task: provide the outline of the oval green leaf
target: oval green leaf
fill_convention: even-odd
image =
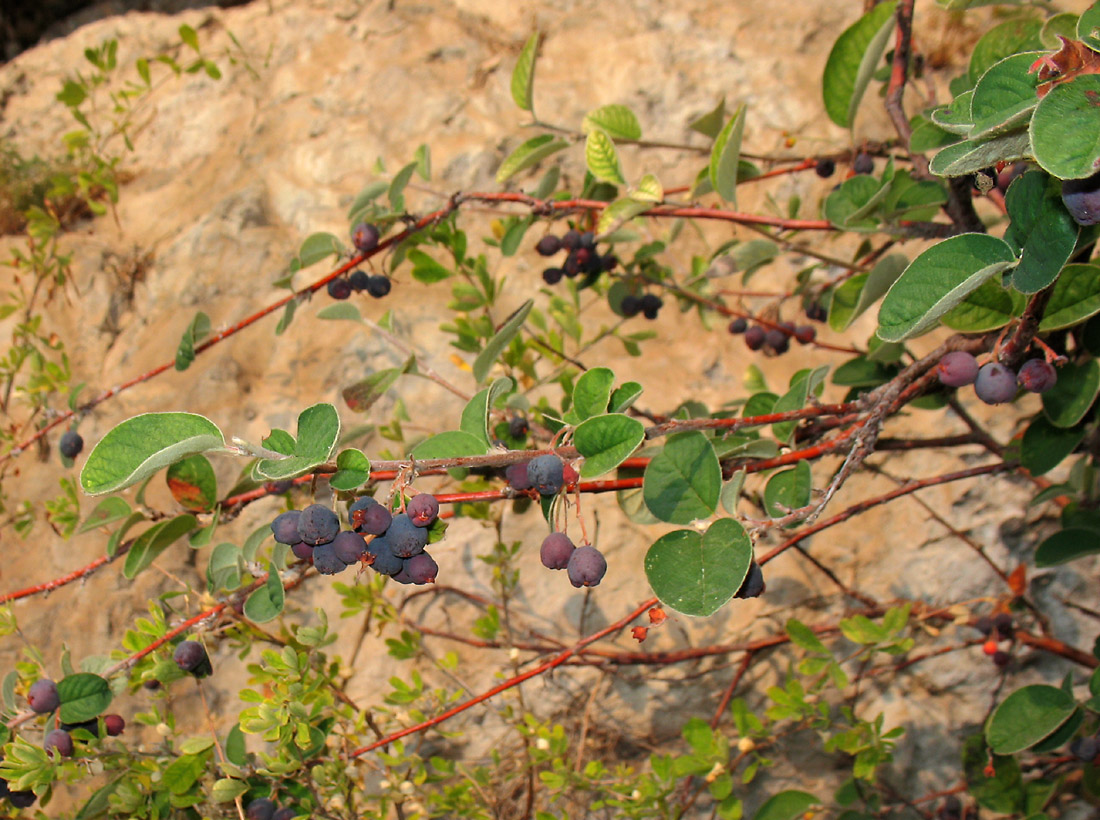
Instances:
[[[971,101],[971,115],[974,125],[968,136],[971,140],[984,139],[1024,128],[1038,102],[1036,91],[1038,76],[1029,70],[1042,53],[1031,51],[1012,55],[995,63],[982,75],[974,89]]]
[[[166,549],[173,543],[182,538],[197,526],[197,520],[194,515],[186,514],[169,520],[156,523],[136,538],[126,556],[123,573],[126,578],[131,579],[149,566]]]
[[[217,489],[216,478],[213,467],[205,456],[196,454],[177,462],[169,467],[166,474],[166,481],[173,498],[184,508],[192,511],[205,512],[212,509],[217,499]]]
[[[1100,166],[1100,75],[1088,74],[1055,86],[1040,102],[1031,120],[1030,131],[1035,160],[1047,171],[1060,179],[1075,179],[1091,176]]]
[[[625,183],[619,158],[612,139],[606,132],[599,128],[593,128],[588,135],[585,147],[585,156],[587,168],[596,179],[610,182],[621,185]]]
[[[870,306],[882,298],[908,265],[908,260],[903,254],[891,254],[878,261],[871,271],[854,275],[835,290],[829,308],[828,322],[831,328],[838,332],[844,331]]]
[[[1063,529],[1046,538],[1036,549],[1035,562],[1037,567],[1055,566],[1088,555],[1100,553],[1100,534],[1090,529],[1072,527]]]
[[[273,564],[268,563],[268,576],[264,585],[253,591],[246,600],[244,607],[244,616],[255,623],[262,623],[272,620],[282,613],[285,600],[285,592],[277,570]]]
[[[1024,435],[1021,443],[1020,456],[1021,465],[1034,476],[1042,475],[1055,467],[1074,450],[1084,437],[1085,431],[1083,427],[1061,428],[1053,426],[1044,416],[1039,416],[1032,421]]]
[[[593,110],[586,114],[582,123],[582,132],[587,133],[594,129],[603,129],[611,138],[630,140],[640,140],[642,135],[642,129],[634,113],[626,106],[615,104],[609,104]]]
[[[500,354],[520,330],[535,302],[529,299],[518,309],[509,318],[495,335],[486,343],[485,347],[477,357],[472,368],[475,379],[478,384],[484,383],[492,366]]]
[[[297,423],[297,438],[292,456],[285,459],[262,459],[256,465],[256,471],[266,478],[276,480],[296,477],[327,461],[334,451],[340,430],[340,418],[334,406],[326,403],[319,403],[301,411]]]
[[[810,464],[806,461],[800,461],[795,468],[776,473],[769,480],[765,488],[764,495],[765,510],[772,519],[781,518],[793,511],[808,506],[812,496],[812,478]]]
[[[863,95],[882,56],[895,25],[894,14],[897,2],[884,2],[876,6],[840,35],[830,52],[823,74],[823,93],[826,112],[834,123],[845,128],[850,128]]]
[[[929,166],[932,173],[944,177],[956,177],[970,175],[1002,162],[1012,162],[1030,157],[1032,149],[1031,137],[1027,131],[1022,130],[994,137],[990,139],[973,141],[967,140],[947,147],[938,152],[932,159]]]
[[[711,615],[732,598],[746,577],[752,558],[752,544],[743,528],[733,519],[724,518],[715,522],[703,537],[691,530],[678,530],[664,535],[648,549],[644,564],[647,580],[662,603],[684,614],[702,617]]]
[[[586,458],[580,470],[581,477],[590,478],[603,474],[616,467],[632,454],[645,438],[644,426],[637,420],[622,414],[609,414],[591,418],[578,425],[574,431],[573,442],[579,453]]]
[[[1017,290],[1027,294],[1036,293],[1053,282],[1073,252],[1077,240],[1079,229],[1061,201],[1060,186],[1047,175],[1038,171],[1030,171],[1012,183],[1005,198],[1006,206],[1011,222],[1003,237],[1020,256],[1020,262],[1013,272],[1012,283]]]
[[[1015,315],[1015,305],[1011,294],[995,280],[987,280],[977,289],[971,293],[959,304],[941,318],[942,324],[954,330],[965,332],[983,332],[1001,327],[1008,323]]]
[[[308,267],[331,256],[339,256],[343,249],[342,243],[335,235],[325,232],[319,232],[311,235],[304,240],[299,251],[298,258],[301,268]]]
[[[583,420],[606,412],[610,398],[614,377],[613,371],[605,367],[596,367],[587,371],[578,378],[573,393],[573,408],[579,418]]]
[[[350,491],[356,489],[368,481],[370,476],[370,461],[362,452],[355,448],[348,448],[338,454],[336,460],[337,472],[330,477],[330,486],[334,489],[341,491]]]
[[[676,524],[687,524],[696,519],[709,517],[716,509],[721,486],[721,470],[716,453],[704,434],[692,431],[670,436],[662,450],[651,461],[645,471],[643,482],[643,497],[651,512],[661,520]]]
[[[568,147],[568,143],[549,134],[543,134],[527,140],[514,150],[502,163],[498,169],[496,179],[498,183],[502,183],[517,173],[538,163],[544,159]]]
[[[524,45],[512,74],[510,86],[512,98],[520,109],[530,111],[533,107],[533,86],[539,34],[535,31]]]
[[[736,189],[739,167],[741,145],[745,121],[745,105],[741,104],[737,109],[712,146],[708,170],[708,175],[713,189],[722,199],[736,204]]]
[[[994,754],[1009,755],[1022,751],[1034,745],[1057,730],[1074,712],[1076,704],[1072,695],[1056,687],[1037,684],[1023,687],[1010,694],[996,709],[990,719],[985,731],[987,741]]]
[[[109,682],[100,676],[89,673],[76,673],[65,677],[56,684],[61,703],[59,714],[60,722],[77,723],[97,718],[110,704],[113,697]]]
[[[754,820],[791,820],[804,814],[813,806],[821,802],[813,795],[806,792],[794,790],[787,790],[774,795],[767,800],[756,813]]]
[[[462,431],[449,431],[432,436],[419,444],[411,451],[410,456],[419,460],[442,458],[454,458],[475,455],[484,455],[488,450],[487,444],[481,439]]]
[[[1071,264],[1063,268],[1056,282],[1039,327],[1040,332],[1044,332],[1073,326],[1100,312],[1100,265],[1092,264]]]
[[[1050,422],[1057,427],[1067,428],[1076,426],[1086,414],[1100,392],[1100,366],[1095,359],[1089,359],[1079,364],[1069,363],[1059,368],[1057,383],[1041,396],[1044,413]]]

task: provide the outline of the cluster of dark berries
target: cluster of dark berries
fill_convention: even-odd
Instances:
[[[792,336],[802,345],[811,344],[816,337],[816,330],[810,325],[795,327],[791,322],[780,322],[777,326],[767,329],[757,324],[750,325],[747,319],[740,317],[731,320],[728,326],[728,331],[733,334],[743,334],[746,346],[753,351],[763,348],[777,355],[788,352]]]
[[[391,283],[390,278],[382,274],[368,275],[364,270],[356,270],[347,277],[338,277],[329,281],[327,285],[327,291],[330,297],[337,300],[347,300],[353,292],[366,292],[373,297],[381,298],[387,295],[391,289]]]
[[[766,586],[760,565],[756,562],[752,560],[747,574],[741,586],[735,594],[735,597],[745,599],[758,597],[766,590]]]
[[[623,297],[620,304],[620,311],[624,317],[631,318],[641,312],[646,319],[653,320],[657,318],[659,311],[664,303],[660,297],[652,293],[646,293],[640,296],[629,294]]]
[[[439,566],[425,549],[429,536],[429,528],[438,519],[439,503],[433,495],[419,492],[406,503],[405,512],[395,515],[373,499],[365,496],[353,503],[349,509],[349,518],[356,531],[375,536],[367,546],[368,562],[375,571],[391,577],[398,583],[422,585],[435,582]]]
[[[69,459],[75,459],[83,449],[84,442],[81,436],[74,430],[68,430],[61,436],[58,447],[62,456]]]
[[[571,465],[566,465],[557,455],[546,454],[526,462],[517,463],[508,467],[505,474],[509,484],[515,491],[525,491],[534,488],[540,495],[547,496],[555,495],[565,486],[575,484],[579,477]]]
[[[1015,397],[1018,386],[1032,393],[1044,393],[1056,384],[1057,373],[1053,365],[1042,358],[1027,360],[1015,374],[1011,369],[995,361],[980,366],[974,356],[964,351],[954,351],[943,356],[935,368],[940,382],[949,387],[958,387],[973,384],[976,396],[983,402],[993,405],[1009,402]]]
[[[55,751],[61,757],[70,757],[74,752],[74,741],[71,732],[78,729],[84,730],[96,737],[100,736],[99,722],[97,718],[77,723],[64,723],[44,734],[43,749],[48,753]],[[61,703],[59,690],[55,682],[47,678],[41,678],[29,687],[27,700],[31,710],[37,714],[49,714],[58,709]],[[110,736],[121,735],[125,727],[125,721],[119,714],[103,715],[103,730]],[[6,782],[1,781],[0,790],[16,804],[11,795],[23,793],[12,793],[7,790]]]
[[[542,257],[551,257],[563,250],[567,251],[567,257],[561,267],[551,267],[544,270],[542,275],[545,282],[550,285],[560,282],[563,277],[573,278],[582,273],[594,277],[603,272],[614,270],[619,260],[612,254],[600,255],[597,250],[594,235],[591,231],[582,233],[574,229],[570,229],[560,238],[550,233],[541,238],[536,245],[536,250]]]
[[[212,665],[206,650],[200,642],[192,640],[186,640],[179,643],[174,651],[173,658],[180,670],[200,679],[212,675]]]
[[[246,817],[250,820],[290,820],[298,815],[298,810],[290,807],[279,808],[275,802],[269,798],[257,798],[250,801],[246,809]]]
[[[1002,612],[992,617],[986,616],[980,617],[973,626],[987,639],[983,644],[983,651],[999,669],[1007,666],[1011,659],[1010,654],[999,647],[1001,642],[1011,642],[1015,635],[1015,627],[1013,619],[1010,614]]]
[[[602,553],[593,546],[585,545],[577,548],[564,532],[553,532],[544,539],[540,549],[540,558],[543,565],[552,570],[567,570],[569,581],[576,588],[597,586],[605,575],[607,568],[607,563]]]

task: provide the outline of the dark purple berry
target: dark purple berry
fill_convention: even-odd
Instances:
[[[391,282],[389,278],[382,274],[370,275],[366,288],[369,295],[375,298],[381,298],[387,295],[391,289]]]
[[[384,575],[394,575],[402,570],[404,564],[404,560],[394,555],[389,543],[384,536],[372,540],[367,546],[367,554],[374,557],[370,565],[374,570]]]
[[[272,817],[272,820],[293,820],[293,818],[297,817],[299,812],[297,809],[290,807],[284,807],[277,810]]]
[[[357,519],[356,512],[364,511],[374,506],[379,506],[377,500],[370,496],[361,496],[353,501],[349,506],[347,513],[349,525],[356,529],[361,525],[363,517],[361,513]]]
[[[561,242],[561,247],[566,250],[571,251],[580,246],[581,237],[581,233],[575,229],[571,229],[563,235]]]
[[[420,493],[412,498],[406,505],[406,513],[413,524],[418,527],[429,527],[438,518],[439,504],[434,495],[427,493]]]
[[[1073,740],[1069,746],[1069,753],[1082,762],[1092,762],[1100,752],[1100,739],[1091,735],[1090,737],[1080,737]]]
[[[36,713],[43,714],[51,712],[58,708],[60,704],[60,697],[56,683],[52,679],[42,678],[30,686],[27,696],[29,706]]]
[[[804,325],[796,328],[794,332],[794,336],[800,344],[805,345],[809,344],[815,340],[816,336],[816,331],[812,326]]]
[[[746,330],[743,338],[747,347],[751,350],[755,351],[760,349],[764,344],[766,336],[766,331],[760,325],[753,325]]]
[[[386,532],[392,522],[392,514],[387,508],[378,503],[374,503],[353,514],[356,524],[354,528],[361,533],[373,535],[381,535]]]
[[[566,569],[571,556],[576,548],[572,541],[562,532],[553,532],[546,537],[542,543],[540,550],[540,558],[543,565],[548,569],[557,570]]]
[[[340,526],[339,519],[333,511],[321,504],[313,504],[301,511],[298,526],[299,540],[314,546],[330,542],[336,537]]]
[[[29,790],[25,791],[17,791],[11,792],[8,799],[15,808],[27,808],[34,804],[37,798],[34,792]]]
[[[352,234],[352,241],[357,250],[363,253],[368,252],[376,248],[379,242],[380,234],[378,230],[375,226],[365,223],[359,223],[354,228]]]
[[[855,174],[871,174],[874,170],[874,159],[868,152],[860,152],[855,158],[852,165],[852,169]]]
[[[69,430],[62,435],[59,442],[59,450],[63,456],[70,459],[74,459],[82,450],[84,442],[81,436],[73,430]]]
[[[659,311],[663,304],[663,300],[655,294],[647,293],[641,297],[641,309],[645,318],[652,320],[656,319]]]
[[[61,757],[70,757],[74,751],[74,744],[71,735],[66,731],[62,729],[54,729],[46,734],[43,743],[43,749],[48,753],[52,750],[56,750]]]
[[[174,651],[173,658],[182,671],[189,672],[195,676],[200,678],[211,674],[212,669],[208,655],[203,645],[197,641],[185,640],[178,645]]]
[[[1015,397],[1017,388],[1015,374],[1007,367],[997,362],[990,362],[979,369],[974,385],[975,393],[981,401],[993,405],[1009,402]]]
[[[773,328],[766,331],[764,341],[764,345],[778,354],[786,352],[789,348],[789,336],[782,330],[778,328]]]
[[[291,546],[291,551],[299,560],[306,561],[312,561],[314,547],[303,542],[299,541]]]
[[[302,512],[298,510],[293,510],[281,514],[274,519],[270,526],[276,542],[288,545],[293,545],[301,540],[299,533],[299,520]]]
[[[385,534],[386,539],[389,543],[394,555],[400,558],[407,559],[423,551],[427,543],[428,535],[427,530],[414,524],[406,513],[394,516],[390,525]]]
[[[1082,226],[1090,226],[1100,223],[1100,171],[1084,179],[1063,180],[1062,185],[1062,199],[1067,209],[1075,221]]]
[[[348,565],[336,553],[332,541],[315,546],[313,552],[313,564],[319,573],[326,575],[338,574],[346,569]]]
[[[1038,393],[1043,393],[1052,388],[1057,380],[1057,373],[1053,365],[1041,358],[1036,358],[1024,362],[1017,375],[1017,383],[1029,392]]]
[[[992,660],[995,666],[1002,668],[1006,667],[1011,662],[1011,655],[1005,651],[997,650],[992,656]]]
[[[403,569],[414,584],[421,585],[428,583],[434,583],[438,572],[438,566],[432,557],[425,551],[405,560]]]
[[[561,489],[564,482],[563,463],[557,455],[547,454],[535,458],[527,466],[528,479],[533,487],[538,491],[540,495],[548,496],[557,494]]]
[[[246,811],[246,817],[250,820],[272,820],[276,809],[276,804],[270,798],[258,798],[252,800],[248,805]]]
[[[1015,635],[1015,629],[1013,617],[1007,613],[998,613],[993,619],[992,623],[997,632],[999,637],[1004,640],[1011,640]]]
[[[591,231],[585,231],[580,238],[578,247],[592,250],[595,246],[595,234]]]
[[[565,272],[562,268],[554,267],[546,268],[542,273],[542,277],[545,283],[549,285],[555,285],[565,276]]]
[[[815,171],[818,176],[822,178],[828,178],[832,176],[835,171],[835,162],[831,159],[826,158],[817,161],[815,167]]]
[[[571,554],[567,562],[567,571],[570,582],[574,587],[590,587],[598,585],[606,573],[607,565],[605,558],[596,548],[587,545],[575,549]]]
[[[327,291],[330,297],[337,300],[346,300],[351,294],[352,288],[348,280],[342,277],[338,277],[329,281],[327,285]]]
[[[104,716],[104,726],[109,737],[117,736],[123,734],[125,727],[125,721],[119,714],[109,714]]]
[[[336,557],[346,565],[351,565],[359,562],[366,552],[366,545],[363,535],[350,530],[339,532],[331,545]],[[316,556],[314,556],[315,565],[316,567]]]
[[[757,562],[753,561],[750,565],[748,572],[741,586],[734,597],[745,599],[758,597],[765,591],[766,587],[761,568]]]
[[[824,322],[827,318],[827,312],[824,306],[819,302],[814,301],[806,305],[805,309],[805,313],[808,319],[812,321]]]
[[[560,238],[554,235],[548,234],[540,239],[536,246],[537,253],[542,256],[547,257],[557,254],[561,250],[562,242]]]
[[[356,270],[350,274],[348,281],[354,292],[362,292],[368,289],[370,277],[364,270]]]
[[[514,490],[521,491],[529,489],[533,486],[528,476],[528,468],[529,462],[520,462],[508,466],[505,471],[505,477],[509,484]]]
[[[979,366],[976,358],[968,352],[962,351],[953,351],[944,355],[936,365],[936,374],[941,383],[949,387],[960,387],[974,383],[979,371]]]
[[[730,334],[740,334],[745,333],[748,328],[748,321],[743,317],[737,317],[730,321],[727,329]]]
[[[529,428],[529,423],[523,416],[514,416],[510,419],[508,428],[509,434],[512,438],[519,439],[527,435]]]
[[[975,621],[974,628],[976,629],[985,636],[989,636],[993,629],[994,628],[993,619],[988,616],[982,616]]]
[[[265,483],[264,488],[267,493],[273,495],[281,495],[287,493],[293,486],[293,481],[289,480],[281,480],[279,481],[270,481]]]
[[[604,272],[609,272],[613,270],[617,267],[619,260],[614,254],[607,254],[600,257],[600,269]]]
[[[391,576],[395,582],[405,585],[411,585],[415,583],[412,577],[404,567],[404,562],[402,562],[402,568],[396,573]]]
[[[159,680],[155,678],[150,678],[143,681],[142,685],[146,690],[153,691],[159,690],[161,688],[161,684]]]
[[[642,300],[638,297],[632,294],[628,294],[621,299],[620,310],[624,317],[629,318],[634,316],[641,312],[642,306]]]

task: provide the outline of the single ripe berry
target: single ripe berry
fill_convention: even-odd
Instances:
[[[513,416],[509,421],[508,430],[510,437],[518,439],[523,438],[529,432],[529,424],[526,418],[519,416]]]
[[[276,804],[270,798],[258,798],[252,800],[248,805],[246,811],[246,817],[250,820],[272,820],[276,809]]]
[[[113,737],[120,735],[124,732],[125,725],[125,721],[119,714],[109,714],[104,716],[104,726],[108,735]]]
[[[293,545],[301,541],[299,533],[299,520],[302,512],[298,510],[293,510],[281,514],[274,519],[270,525],[276,542],[288,545]]]
[[[1011,640],[1015,635],[1015,627],[1013,618],[1010,614],[1002,612],[997,614],[993,619],[993,626],[996,630],[999,637],[1003,640]]]
[[[384,536],[372,540],[367,546],[367,554],[371,558],[370,567],[381,574],[392,576],[403,570],[404,560],[394,554],[390,545]]]
[[[1002,668],[1006,667],[1011,662],[1011,655],[1007,652],[999,650],[992,655],[992,660],[995,666]]]
[[[741,586],[735,595],[735,597],[746,599],[758,597],[765,591],[766,587],[761,568],[757,562],[753,561],[750,565],[748,572]]]
[[[811,326],[807,325],[803,325],[795,328],[794,336],[800,344],[805,345],[812,343],[816,337],[816,330]]]
[[[658,312],[663,305],[663,300],[659,297],[651,293],[647,293],[641,299],[641,310],[646,319],[653,320],[657,318]]]
[[[338,574],[346,569],[348,565],[336,554],[333,541],[315,546],[313,550],[313,564],[319,573],[326,575]]]
[[[155,678],[148,678],[143,681],[142,686],[149,691],[156,691],[161,688],[161,684],[159,680]]]
[[[391,282],[389,278],[382,274],[370,275],[366,288],[369,295],[375,298],[381,298],[387,295],[391,289]]]
[[[989,636],[994,627],[992,618],[988,616],[982,616],[975,622],[974,626],[983,636]]]
[[[378,230],[375,226],[365,223],[359,223],[354,228],[352,234],[352,241],[357,250],[363,253],[373,250],[379,243],[380,234]]]
[[[59,450],[64,457],[71,459],[75,458],[82,450],[84,442],[81,436],[75,431],[69,430],[62,435],[59,442]]]
[[[575,229],[571,229],[563,235],[561,242],[561,247],[566,250],[571,251],[580,246],[581,238],[581,233]]]
[[[628,294],[621,299],[620,310],[623,316],[627,318],[631,318],[641,312],[642,307],[640,298],[632,294]]]
[[[438,566],[432,557],[425,551],[405,560],[403,569],[414,585],[422,585],[428,583],[434,583],[438,572]]]
[[[573,278],[577,276],[581,271],[581,262],[578,256],[579,249],[570,252],[562,268],[566,277]]]
[[[298,524],[299,540],[314,546],[330,542],[334,539],[339,531],[339,519],[333,511],[321,504],[313,504],[302,510]]]
[[[349,525],[356,529],[361,525],[363,518],[362,512],[374,506],[379,506],[377,500],[370,496],[361,496],[353,501],[349,506],[347,512]],[[357,519],[356,513],[360,513]]]
[[[758,325],[753,325],[746,330],[743,337],[746,345],[749,349],[755,351],[760,349],[764,344],[766,336],[766,332],[764,328]]]
[[[805,313],[808,319],[812,321],[824,322],[827,318],[827,312],[825,308],[820,302],[815,301],[805,305]]]
[[[346,565],[350,565],[359,562],[366,552],[366,544],[362,535],[351,530],[339,532],[331,545],[336,557]]]
[[[576,588],[597,586],[605,575],[607,567],[605,558],[596,548],[587,545],[576,549],[569,556],[566,567],[570,583]]]
[[[368,289],[370,277],[365,271],[358,269],[350,274],[348,281],[351,287],[354,292],[361,292]]]
[[[529,489],[533,486],[528,476],[528,468],[529,462],[520,462],[507,467],[505,471],[505,477],[512,489],[519,491],[523,491]]]
[[[727,329],[730,334],[740,334],[745,333],[748,328],[748,321],[743,317],[737,317],[730,321]]]
[[[818,176],[822,178],[827,178],[832,176],[835,171],[835,164],[834,160],[826,158],[817,161],[815,167],[815,171]]]
[[[36,802],[37,797],[33,791],[27,790],[23,791],[15,791],[11,792],[8,799],[15,808],[28,808]]]
[[[43,749],[48,753],[52,750],[56,750],[61,757],[70,757],[74,751],[74,744],[71,735],[66,731],[62,729],[54,729],[46,734],[43,743]]]
[[[1016,377],[1009,368],[997,362],[990,362],[979,369],[974,385],[975,392],[979,399],[988,404],[995,405],[1010,401],[1016,396]]]
[[[58,708],[60,704],[60,698],[56,683],[52,679],[41,678],[29,687],[27,698],[30,707],[35,713],[43,714],[51,712]]]
[[[868,152],[860,152],[855,158],[853,162],[852,169],[855,174],[871,174],[874,170],[874,159]]]
[[[394,516],[390,525],[385,534],[385,538],[389,543],[394,555],[400,558],[407,559],[423,551],[428,539],[428,531],[424,528],[416,526],[407,514],[399,514]]]
[[[201,643],[191,640],[185,640],[178,645],[174,651],[173,658],[182,671],[189,672],[199,678],[207,676],[213,671],[206,650]]]
[[[434,495],[427,493],[420,493],[412,498],[406,505],[406,513],[413,524],[418,527],[429,527],[438,518],[439,504]]]
[[[1043,393],[1052,388],[1057,381],[1057,373],[1053,365],[1042,358],[1036,358],[1024,362],[1017,375],[1017,383],[1029,392],[1038,393]]]
[[[356,521],[362,521],[354,528],[359,532],[372,535],[382,535],[387,531],[392,521],[392,514],[386,507],[377,503],[356,514]]]
[[[782,330],[777,328],[773,328],[766,331],[764,341],[764,346],[769,348],[778,354],[785,353],[789,348],[789,336]]]
[[[976,358],[968,352],[962,351],[953,351],[944,355],[936,365],[936,375],[941,383],[949,387],[959,387],[974,383],[979,371],[979,366]]]
[[[548,234],[540,239],[536,246],[536,250],[539,255],[546,257],[556,254],[561,250],[562,242],[560,238],[554,235]]]
[[[301,541],[291,545],[291,551],[299,560],[306,561],[312,561],[314,547]]]
[[[1073,219],[1081,226],[1090,226],[1100,223],[1100,171],[1085,179],[1067,179],[1062,182],[1062,200]]]
[[[1092,762],[1100,752],[1100,739],[1093,736],[1077,738],[1070,743],[1069,748],[1069,753],[1082,762]]]
[[[291,807],[282,807],[277,810],[272,817],[272,820],[292,820],[299,815],[299,810]]]
[[[528,464],[527,471],[528,479],[533,487],[538,491],[540,495],[548,496],[557,494],[561,489],[564,482],[563,463],[557,455],[547,454],[535,458]]]
[[[560,570],[566,568],[572,555],[576,548],[572,541],[562,532],[553,532],[543,540],[540,550],[540,558],[543,565],[547,568],[553,570]]]
[[[580,237],[578,246],[581,248],[592,249],[595,247],[595,234],[591,231],[585,231]]]
[[[329,281],[327,285],[327,291],[330,297],[337,300],[346,300],[351,295],[352,287],[348,280],[342,277],[338,277]]]
[[[600,257],[600,269],[604,272],[609,272],[613,270],[618,266],[619,260],[614,254],[606,254]]]
[[[542,273],[542,277],[545,283],[549,285],[555,285],[565,276],[565,272],[562,268],[554,267],[546,268]]]

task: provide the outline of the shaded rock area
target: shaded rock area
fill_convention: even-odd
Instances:
[[[135,107],[134,151],[109,138],[127,179],[110,214],[80,222],[62,241],[73,254],[74,281],[54,296],[46,318],[62,334],[76,381],[96,393],[171,360],[187,323],[201,309],[223,330],[287,294],[274,285],[305,237],[320,230],[347,237],[346,209],[366,183],[393,175],[423,142],[431,147],[432,179],[409,185],[410,211],[429,212],[459,190],[497,190],[494,175],[503,157],[533,133],[509,94],[511,66],[532,30],[543,32],[535,89],[536,111],[546,122],[576,129],[587,110],[614,101],[634,108],[649,139],[682,147],[621,150],[628,178],[654,172],[667,187],[689,185],[706,160],[706,141],[686,126],[721,100],[747,104],[746,150],[785,156],[841,151],[892,136],[885,114],[868,104],[853,137],[824,120],[819,87],[822,66],[835,38],[858,14],[859,3],[792,2],[775,6],[695,0],[447,1],[267,0],[232,8],[182,9],[187,3],[106,16],[28,49],[0,68],[0,134],[26,155],[55,156],[74,121],[55,99],[61,80],[82,66],[84,49],[117,37],[120,66],[163,51],[179,54],[179,25],[191,25],[224,76],[162,74]],[[375,457],[404,448],[378,433],[402,403],[408,439],[457,426],[464,402],[427,379],[405,377],[364,416],[344,405],[340,389],[373,371],[402,365],[409,354],[373,328],[392,309],[394,334],[450,383],[472,392],[471,356],[456,351],[439,325],[448,318],[449,287],[417,283],[404,266],[387,299],[355,302],[369,324],[317,320],[325,291],[303,301],[285,333],[274,334],[279,311],[204,353],[187,372],[167,372],[97,407],[80,424],[88,447],[124,418],[152,410],[186,410],[207,415],[229,434],[257,443],[275,427],[293,430],[298,412],[317,401],[338,406],[352,445]],[[1004,587],[977,550],[1010,572],[1054,525],[1028,504],[1036,487],[1014,476],[938,487],[873,510],[811,539],[804,547],[850,586],[882,602],[909,597],[933,607],[961,602],[957,619],[988,611]],[[590,756],[642,765],[650,750],[680,749],[679,732],[687,717],[709,719],[736,671],[737,661],[721,654],[684,664],[561,669],[466,715],[461,740],[431,739],[432,752],[483,763],[492,750],[517,748],[504,705],[564,723]],[[490,599],[498,595],[485,556],[496,542],[520,541],[520,584],[510,605],[516,620],[565,644],[619,619],[651,594],[642,569],[645,550],[668,527],[633,523],[607,494],[584,501],[585,524],[611,567],[598,589],[580,592],[540,566],[537,552],[547,526],[536,510],[505,512],[498,532],[471,517],[455,520],[436,553],[441,583]],[[900,794],[918,795],[955,785],[960,740],[981,725],[1000,675],[976,647],[869,682],[859,695],[858,711],[909,729],[885,775]],[[660,334],[636,359],[609,337],[579,355],[645,387],[640,405],[661,414],[694,397],[712,408],[745,397],[748,365],[759,365],[776,391],[800,368],[844,362],[844,355],[809,347],[775,360],[749,354],[741,340],[668,306],[653,324],[638,317],[628,329]],[[187,590],[170,601],[181,617],[202,605],[206,555],[180,542],[131,583],[113,565],[78,583],[14,607],[24,632],[55,664],[64,642],[76,657],[109,654],[156,595]],[[734,602],[706,621],[678,616],[639,647],[626,632],[617,639],[618,650],[656,652],[742,642],[781,631],[788,617],[818,624],[860,606],[792,550],[767,567],[768,592],[760,599]],[[321,607],[341,634],[329,651],[355,661],[347,694],[361,703],[379,703],[383,682],[411,666],[386,655],[385,637],[339,617],[342,600],[328,579],[311,577],[290,599],[291,618],[316,624]],[[97,531],[63,541],[42,522],[24,543],[5,530],[0,589],[8,591],[61,575],[102,555],[106,538]],[[1095,562],[1037,572],[1030,590],[1063,640],[1087,647],[1099,629],[1065,602],[1095,594]],[[907,480],[985,462],[981,447],[947,453],[919,450],[870,460],[884,471],[858,474],[834,501],[827,514]],[[749,817],[766,795],[787,787],[826,790],[837,785],[833,762],[809,733],[779,738],[776,750],[791,761],[761,776],[745,799]],[[936,9],[920,9],[920,34],[938,63],[927,84],[942,98],[974,32]],[[739,209],[763,212],[798,195],[808,216],[834,181],[803,174],[745,187]],[[511,665],[506,652],[424,639],[433,657],[459,652],[458,678],[470,694],[484,691]],[[482,611],[460,596],[444,593],[416,598],[401,612],[412,621],[466,635]],[[519,254],[492,263],[506,287],[495,322],[543,287],[531,234]],[[58,494],[57,455],[24,454],[4,490],[39,503]],[[211,706],[227,730],[248,674],[227,640],[217,648]],[[755,234],[710,223],[682,234],[669,261],[680,274],[727,239]],[[761,656],[736,691],[755,710],[767,706],[766,690],[789,674],[791,654]],[[889,424],[885,435],[938,436],[967,431],[949,410],[913,411]],[[1003,443],[1039,405],[1033,395],[1009,410],[978,405],[970,394],[964,404]],[[1071,665],[1021,648],[1013,661],[1011,682],[1060,682]],[[271,499],[249,506],[216,537],[238,544],[282,509]],[[753,287],[783,290],[809,258],[793,256],[756,274]],[[916,629],[919,652],[975,639],[974,629]],[[497,213],[463,215],[473,248],[485,250]],[[562,159],[563,184],[579,189],[585,168],[576,147]],[[221,491],[235,483],[243,460],[214,456]],[[617,321],[605,305],[593,301],[582,314],[590,329]],[[152,509],[177,510],[159,477],[145,498]],[[819,251],[850,257],[855,242],[810,237]],[[0,670],[11,668],[21,649],[10,640],[0,645]],[[420,667],[433,686],[455,686],[426,660]],[[148,697],[121,697],[119,711],[147,709]],[[825,460],[813,470],[819,488],[840,462]],[[850,338],[864,340],[873,330],[873,316],[863,316]],[[295,276],[299,289],[327,272],[319,265]],[[454,486],[434,477],[415,486],[430,491]],[[23,241],[8,235],[0,239],[4,258]],[[668,225],[648,225],[646,239],[667,237]],[[935,335],[912,345],[919,354],[943,338]],[[781,541],[772,533],[757,545],[758,554]],[[899,248],[912,258],[923,246],[912,241]],[[824,400],[839,400],[844,390],[830,385]],[[957,538],[929,509],[973,542]],[[12,43],[31,35],[0,31]],[[331,498],[322,481],[316,500]]]

